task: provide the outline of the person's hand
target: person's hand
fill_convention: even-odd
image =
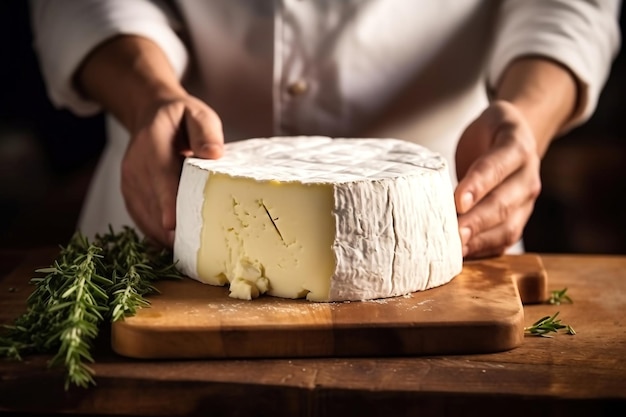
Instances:
[[[520,239],[541,189],[540,172],[540,159],[537,153],[535,138],[526,120],[513,104],[505,101],[494,101],[465,131],[461,137],[456,150],[456,165],[459,182],[454,195],[458,214],[459,228],[463,246],[464,257],[475,258],[501,255],[509,247]]]
[[[184,95],[156,103],[153,107],[138,114],[135,126],[131,132],[131,139],[122,163],[122,182],[121,187],[127,209],[137,225],[148,238],[165,247],[172,247],[174,239],[176,198],[183,160],[185,156],[213,159],[221,157],[223,149],[223,137],[221,121],[216,113],[202,101],[188,95]]]

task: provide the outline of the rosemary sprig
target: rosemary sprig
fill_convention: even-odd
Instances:
[[[147,248],[145,243],[135,234],[128,229],[116,236],[112,231],[106,236],[97,236],[97,244],[105,250],[107,261],[107,275],[111,277],[113,282],[108,292],[111,297],[109,303],[109,317],[113,321],[121,320],[126,316],[133,316],[138,309],[150,304],[143,296],[159,292],[152,283],[158,279],[171,278],[180,278],[180,274],[176,270],[173,264],[166,262],[167,253],[163,252],[156,252]]]
[[[50,366],[65,366],[67,374],[65,386],[75,385],[85,387],[95,383],[93,379],[94,371],[88,364],[94,361],[90,352],[100,327],[106,320],[115,321],[134,314],[140,308],[148,305],[145,295],[158,292],[152,283],[159,279],[181,277],[167,252],[154,250],[145,240],[140,239],[133,229],[126,227],[117,234],[111,228],[106,235],[97,236],[93,244],[78,232],[74,235],[66,247],[62,247],[59,256],[49,268],[40,269],[35,272],[46,275],[30,280],[36,287],[27,302],[27,311],[10,326],[3,326],[9,331],[0,338],[0,356],[19,360],[24,355],[35,353],[56,353],[50,362]]]
[[[572,299],[566,294],[568,288],[566,287],[561,290],[557,290],[551,291],[550,299],[547,301],[551,304],[555,305],[559,305],[565,302],[569,303],[573,303]]]
[[[107,299],[106,288],[111,282],[105,278],[100,276],[96,272],[100,249],[88,244],[85,239],[83,246],[88,253],[79,255],[73,264],[69,264],[67,271],[59,270],[52,271],[51,274],[61,273],[55,279],[63,281],[60,290],[60,295],[54,293],[53,303],[49,304],[48,311],[55,313],[55,321],[54,332],[48,339],[47,343],[51,347],[60,341],[60,347],[50,363],[50,367],[64,364],[68,371],[69,378],[66,379],[66,390],[70,383],[85,387],[93,381],[93,371],[84,361],[93,363],[90,349],[98,333],[98,326],[104,320],[101,312],[105,309],[103,305]]]
[[[533,325],[524,328],[524,332],[531,335],[535,336],[546,337],[551,337],[550,333],[556,333],[560,330],[565,328],[567,333],[572,335],[577,334],[572,327],[561,323],[561,319],[557,319],[559,312],[557,312],[552,316],[546,316],[536,321]]]

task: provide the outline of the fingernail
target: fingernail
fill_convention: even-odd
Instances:
[[[175,231],[168,231],[166,234],[168,242],[169,247],[172,249],[175,241]]]
[[[464,212],[468,211],[471,207],[473,203],[473,196],[471,192],[467,192],[462,195],[461,200],[461,208],[462,212]]]
[[[468,227],[462,227],[460,230],[460,235],[462,242],[462,243],[465,247],[469,241],[472,233],[470,228]]]
[[[215,157],[221,156],[223,148],[223,145],[214,143],[204,143],[201,147],[201,154],[206,156]]]

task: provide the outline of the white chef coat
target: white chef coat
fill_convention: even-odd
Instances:
[[[621,0],[273,0],[180,0],[176,1],[120,0],[31,0],[34,43],[52,103],[83,116],[99,112],[99,105],[80,96],[72,84],[72,76],[87,54],[103,41],[120,33],[145,36],[160,46],[189,91],[212,106],[222,119],[226,141],[252,137],[307,134],[356,137],[394,137],[416,142],[442,154],[449,161],[454,182],[454,152],[461,133],[487,106],[490,92],[509,63],[520,56],[542,55],[564,64],[578,79],[580,87],[578,109],[570,127],[587,119],[593,111],[621,40],[617,22]],[[120,189],[120,163],[130,136],[114,119],[107,118],[108,142],[98,167],[78,226],[87,236],[134,223],[126,211]]]

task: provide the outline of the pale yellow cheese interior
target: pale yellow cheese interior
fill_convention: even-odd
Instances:
[[[335,223],[333,186],[329,184],[305,184],[294,182],[260,181],[211,172],[205,185],[200,248],[198,252],[197,269],[200,281],[215,285],[230,283],[231,296],[246,299],[254,298],[266,291],[270,295],[287,298],[307,297],[311,301],[328,301],[331,278],[334,274],[336,261],[332,248],[336,230]]]

